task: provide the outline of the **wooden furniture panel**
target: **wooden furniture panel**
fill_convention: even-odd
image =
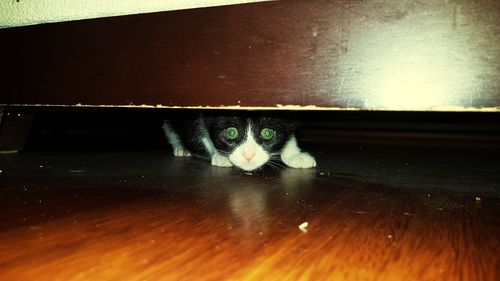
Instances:
[[[217,107],[239,106],[245,108],[284,108],[288,105],[300,106],[304,109],[320,108],[325,109],[498,111],[500,106],[500,3],[495,0],[461,1],[406,0],[398,1],[334,1],[313,0],[269,2],[88,20],[14,28],[0,30],[1,85],[0,106],[28,105],[194,107],[200,106]]]

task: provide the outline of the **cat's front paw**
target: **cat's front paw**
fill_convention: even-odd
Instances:
[[[301,152],[301,153],[285,158],[282,159],[285,164],[290,167],[295,168],[311,168],[316,167],[316,162],[315,158],[308,153],[304,152]]]
[[[211,163],[213,166],[224,167],[229,167],[233,166],[232,162],[228,159],[228,157],[218,154],[214,154],[211,159]]]
[[[173,149],[174,156],[179,157],[191,157],[191,154],[188,150],[183,147],[177,147]]]

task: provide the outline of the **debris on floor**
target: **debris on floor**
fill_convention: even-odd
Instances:
[[[307,229],[309,225],[310,224],[306,221],[307,222],[304,222],[297,227],[304,233],[307,233]]]

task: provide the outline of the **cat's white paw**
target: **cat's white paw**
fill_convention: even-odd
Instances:
[[[316,167],[316,162],[315,158],[308,153],[304,152],[301,152],[301,153],[293,155],[289,157],[285,158],[282,159],[284,163],[290,167],[295,168],[311,168]]]
[[[183,147],[177,147],[173,149],[174,156],[179,157],[191,157],[191,153],[186,149]]]
[[[229,167],[233,166],[232,162],[228,159],[228,157],[218,154],[214,154],[211,159],[211,163],[213,166],[224,167]]]

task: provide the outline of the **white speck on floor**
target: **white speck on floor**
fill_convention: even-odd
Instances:
[[[307,222],[304,222],[297,227],[304,233],[307,233],[307,229],[309,225],[310,224],[306,221]]]

